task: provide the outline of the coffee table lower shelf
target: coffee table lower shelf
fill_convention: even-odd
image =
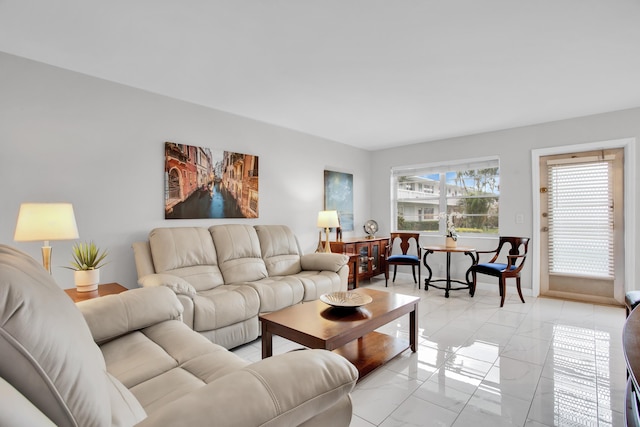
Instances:
[[[376,368],[388,362],[406,350],[410,348],[409,341],[393,337],[392,336],[374,331],[343,346],[332,351],[348,359],[357,369],[359,373],[359,381]]]

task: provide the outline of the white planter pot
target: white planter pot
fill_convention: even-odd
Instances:
[[[97,290],[100,279],[100,269],[96,269],[92,270],[79,270],[74,272],[74,278],[76,287],[78,292],[89,292]]]
[[[457,247],[457,241],[455,240],[451,237],[446,237],[446,242],[445,244],[447,248],[453,248]]]

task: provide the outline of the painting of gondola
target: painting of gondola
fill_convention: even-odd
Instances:
[[[165,142],[165,219],[235,218],[258,218],[258,156],[170,142]]]

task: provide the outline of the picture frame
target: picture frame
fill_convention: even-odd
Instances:
[[[341,231],[354,231],[353,194],[353,175],[348,173],[326,170],[324,172],[324,210],[337,210],[339,219]]]
[[[165,219],[235,218],[258,218],[258,191],[259,185],[258,156],[170,142],[165,142],[165,207]]]

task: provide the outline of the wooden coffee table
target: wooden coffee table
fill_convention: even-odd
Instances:
[[[332,307],[319,300],[299,304],[274,312],[260,315],[262,327],[262,358],[270,357],[273,351],[272,336],[277,335],[310,348],[331,350],[341,355],[353,363],[358,369],[361,379],[376,368],[390,360],[408,348],[415,352],[417,348],[417,318],[419,297],[410,296],[363,288],[351,291],[370,295],[373,299],[372,303],[356,308],[340,308]],[[374,331],[378,328],[408,313],[410,318],[409,333],[409,341]]]

